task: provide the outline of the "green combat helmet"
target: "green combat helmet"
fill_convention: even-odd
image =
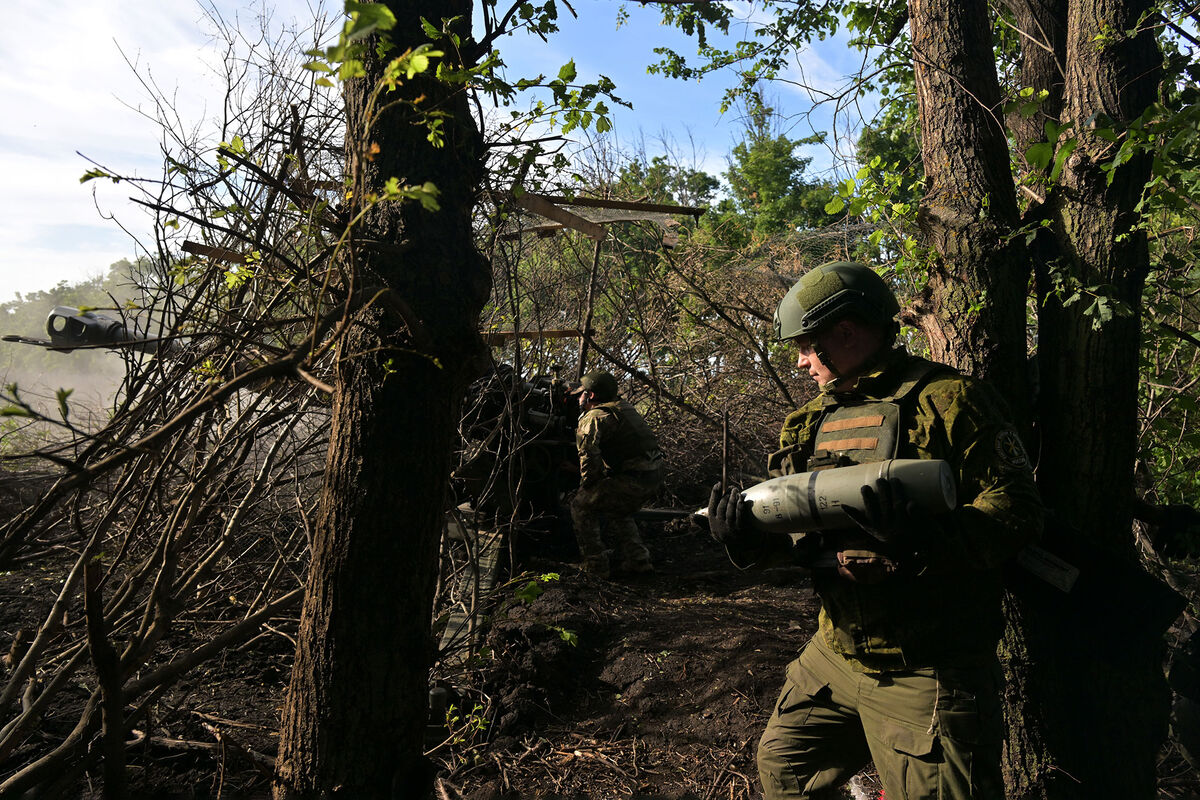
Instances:
[[[864,264],[838,261],[821,264],[804,275],[786,294],[776,309],[774,323],[776,336],[782,340],[813,334],[849,315],[854,315],[868,322],[891,328],[893,319],[900,311],[899,305],[892,291],[876,272]]]
[[[574,394],[585,390],[593,393],[597,402],[607,402],[616,399],[618,394],[618,388],[616,380],[610,373],[603,371],[595,371],[586,374],[582,377],[580,385],[571,393]]]

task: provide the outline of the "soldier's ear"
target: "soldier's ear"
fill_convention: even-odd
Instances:
[[[860,328],[852,317],[845,317],[830,327],[829,331],[836,339],[840,343],[844,343],[852,340],[858,336],[860,332]]]
[[[875,329],[852,315],[841,320],[830,328],[836,342],[844,347],[857,347],[869,350],[879,335]]]

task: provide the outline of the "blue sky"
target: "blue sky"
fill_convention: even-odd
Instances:
[[[90,165],[78,152],[118,171],[152,177],[159,173],[159,132],[146,116],[148,96],[127,60],[175,96],[182,119],[199,124],[221,107],[214,67],[219,63],[201,5],[193,0],[97,0],[73,5],[70,15],[52,16],[56,7],[32,0],[9,0],[0,36],[7,69],[0,73],[0,99],[8,113],[0,134],[0,170],[5,190],[0,196],[0,299],[103,273],[111,262],[139,255],[132,237],[145,237],[151,227],[144,213],[128,203],[129,188],[106,181],[78,182]],[[602,73],[617,82],[617,94],[635,105],[633,110],[613,109],[618,147],[633,148],[641,142],[651,155],[667,140],[689,161],[714,173],[725,170],[724,157],[742,129],[734,110],[722,116],[718,103],[731,77],[721,74],[699,83],[684,83],[646,74],[655,46],[666,44],[691,53],[695,48],[680,32],[660,26],[656,10],[630,1],[628,22],[618,29],[617,0],[572,0],[580,18],[560,17],[562,32],[547,43],[524,34],[500,42],[511,77],[553,74],[573,57],[581,82]],[[859,57],[837,38],[802,54],[793,71],[812,83],[831,88],[857,66]],[[320,0],[267,0],[277,25],[310,19]],[[810,100],[794,88],[775,88],[770,99],[787,115],[808,109]],[[227,20],[259,12],[261,3],[210,0]],[[826,148],[811,148],[814,169],[831,169],[834,164]],[[736,2],[739,16],[754,18],[752,4]],[[789,133],[796,139],[812,131],[804,122]],[[828,114],[817,114],[817,127],[829,127]],[[338,0],[325,0],[325,8],[340,7]]]

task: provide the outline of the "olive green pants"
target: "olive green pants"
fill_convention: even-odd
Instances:
[[[1003,732],[999,664],[970,669],[926,669],[880,674],[855,673],[849,662],[827,648],[817,635],[787,668],[786,681],[760,742],[757,758],[765,798],[842,798],[838,788],[873,760],[888,800],[1004,800],[1000,763]]]

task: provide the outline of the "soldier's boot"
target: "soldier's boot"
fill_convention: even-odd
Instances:
[[[624,518],[613,523],[614,531],[622,553],[621,571],[633,574],[648,574],[654,572],[654,567],[648,550],[642,541],[636,523],[630,518]]]

